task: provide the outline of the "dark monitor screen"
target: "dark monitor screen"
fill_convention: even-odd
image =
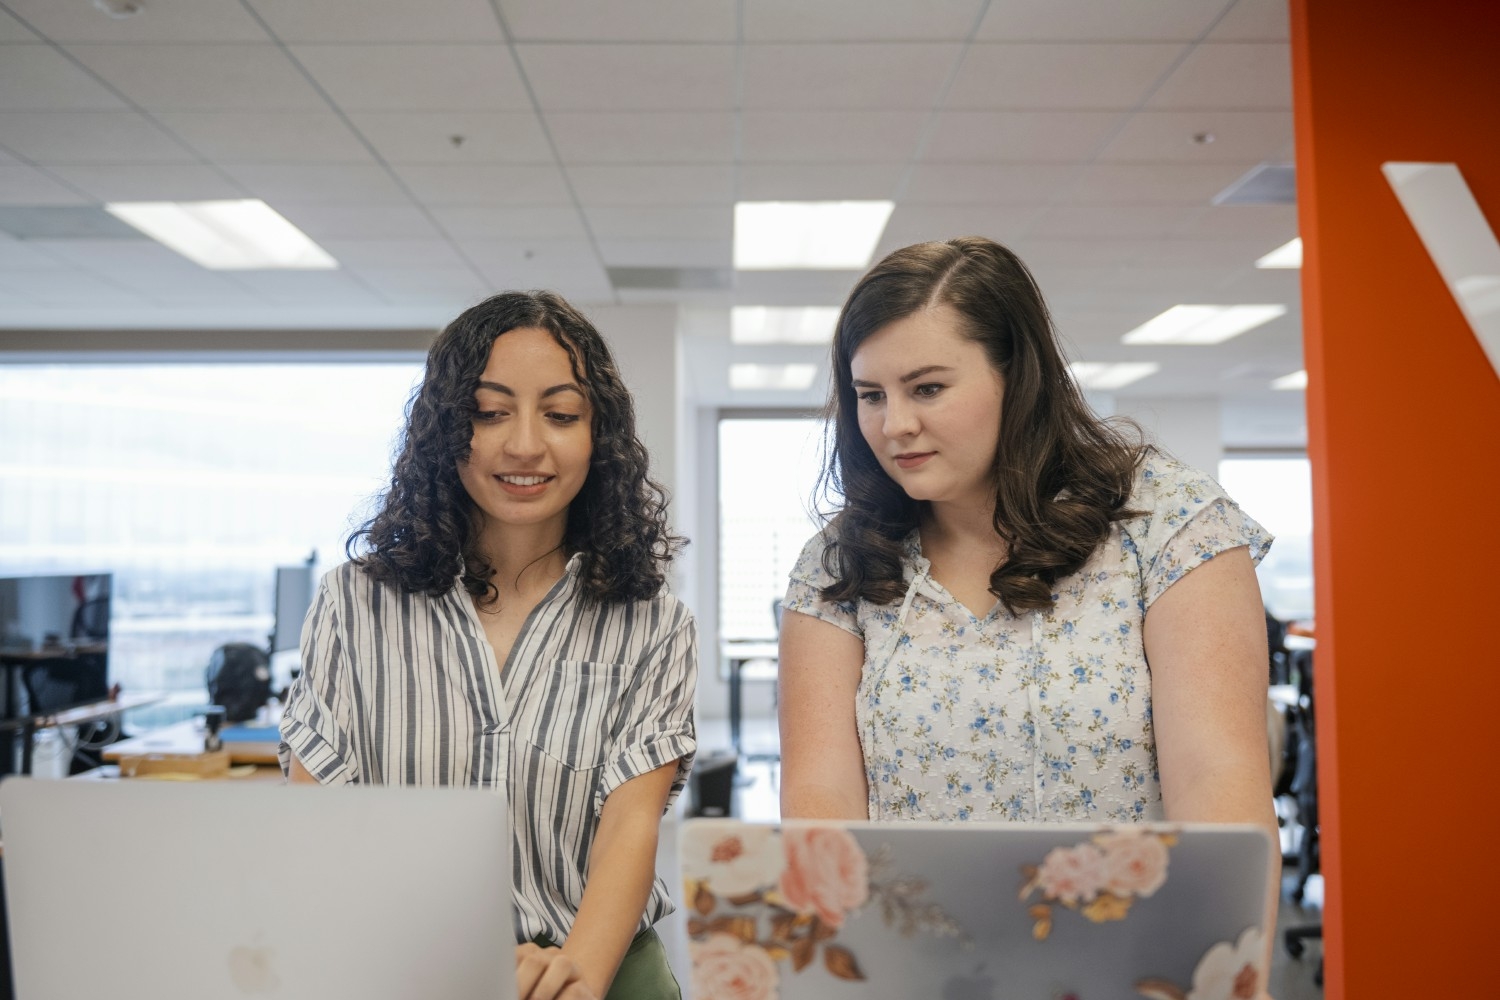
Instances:
[[[4,684],[0,691],[0,718],[48,714],[108,697],[108,662],[111,574],[87,574],[8,578],[0,577],[0,662],[4,667]]]

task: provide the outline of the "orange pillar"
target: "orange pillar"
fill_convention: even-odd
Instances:
[[[1309,449],[1313,467],[1318,648],[1315,654],[1326,897],[1327,996],[1335,1000],[1500,995],[1495,960],[1500,894],[1500,477],[1500,380],[1380,168],[1388,160],[1456,163],[1492,229],[1500,232],[1500,2],[1490,0],[1291,0],[1300,227],[1304,240],[1304,334],[1308,373]]]

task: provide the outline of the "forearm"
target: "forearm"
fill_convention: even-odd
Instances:
[[[602,824],[590,854],[588,879],[574,925],[562,948],[582,970],[584,982],[597,997],[604,997],[639,926],[654,882],[659,822],[650,816],[623,816],[616,823]]]
[[[857,788],[852,780],[836,784],[817,780],[810,775],[807,781],[783,776],[781,796],[781,814],[785,818],[868,820],[868,793],[864,781],[860,780]]]

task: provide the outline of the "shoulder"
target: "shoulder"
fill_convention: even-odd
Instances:
[[[809,538],[802,548],[795,563],[790,575],[792,579],[820,589],[830,585],[834,582],[832,575],[825,569],[825,555],[833,543],[833,536],[825,529],[819,531]]]
[[[1137,467],[1133,478],[1130,506],[1140,512],[1132,521],[1172,521],[1191,516],[1196,510],[1226,497],[1222,487],[1209,475],[1153,448],[1148,448]]]

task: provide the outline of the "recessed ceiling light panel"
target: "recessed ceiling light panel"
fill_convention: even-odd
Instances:
[[[1302,267],[1303,252],[1302,239],[1297,237],[1260,258],[1255,263],[1255,267],[1263,269],[1294,269]]]
[[[844,201],[840,202],[740,202],[735,205],[734,268],[741,270],[788,270],[792,269],[853,270],[867,268],[895,204],[890,201]]]
[[[1304,370],[1300,370],[1276,379],[1271,383],[1271,388],[1279,390],[1303,390],[1307,388],[1308,382],[1308,373]]]
[[[1101,390],[1121,388],[1154,374],[1160,370],[1160,364],[1152,362],[1108,363],[1075,362],[1069,366],[1076,380],[1083,388]]]
[[[790,307],[736,306],[731,309],[731,341],[736,344],[777,344],[822,345],[831,341],[840,311],[839,307]]]
[[[802,391],[811,387],[816,376],[817,366],[813,364],[798,363],[788,364],[765,364],[735,363],[730,365],[729,376],[730,389],[741,391],[767,390],[776,391]]]
[[[1210,345],[1220,343],[1284,315],[1287,311],[1284,305],[1177,305],[1125,334],[1121,340],[1127,344]]]
[[[134,202],[105,204],[106,211],[203,267],[216,270],[294,269],[337,269],[338,262],[266,203],[257,199],[190,202]]]

